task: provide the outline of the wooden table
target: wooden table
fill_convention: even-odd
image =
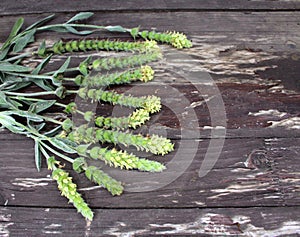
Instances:
[[[74,179],[82,189],[82,193],[95,212],[95,220],[91,223],[86,221],[61,197],[44,164],[40,173],[35,171],[33,142],[29,139],[12,134],[4,130],[0,134],[0,236],[160,236],[164,235],[227,236],[300,236],[299,156],[300,152],[300,1],[243,1],[239,0],[229,1],[129,1],[122,3],[118,1],[42,1],[25,0],[21,1],[2,1],[0,5],[0,42],[4,41],[16,19],[21,16],[25,18],[25,23],[29,24],[51,13],[57,13],[57,21],[65,20],[80,11],[95,11],[91,23],[106,25],[122,25],[128,27],[156,28],[160,31],[173,30],[185,32],[193,41],[195,47],[182,51],[168,63],[157,65],[157,76],[154,81],[142,87],[134,86],[140,94],[156,92],[161,96],[164,104],[163,110],[148,124],[148,128],[163,132],[175,142],[176,151],[158,160],[172,162],[178,170],[166,170],[167,175],[178,171],[178,177],[158,189],[146,192],[126,191],[121,197],[112,197],[104,189],[93,189],[91,183],[82,181],[76,174]],[[50,34],[42,36],[56,41],[60,36]],[[167,48],[163,48],[166,54],[171,53]],[[121,87],[126,91],[133,87]],[[181,156],[174,161],[176,154]],[[112,35],[102,34],[104,38]]]

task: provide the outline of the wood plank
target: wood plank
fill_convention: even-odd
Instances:
[[[70,12],[89,11],[93,8],[93,11],[156,11],[181,11],[222,10],[262,10],[266,11],[283,10],[299,10],[300,6],[299,2],[295,0],[263,1],[261,0],[251,1],[233,0],[228,3],[221,0],[201,1],[190,0],[186,1],[171,0],[167,1],[153,1],[150,3],[144,0],[140,1],[126,1],[121,4],[117,1],[111,1],[103,0],[100,5],[99,2],[95,0],[83,3],[77,0],[70,2],[61,2],[59,8],[57,8],[57,1],[38,2],[32,0],[20,1],[8,1],[6,0],[2,2],[0,9],[0,15],[13,15],[27,13],[63,12]]]
[[[153,159],[166,162],[168,169],[160,174],[153,174],[137,172],[121,172],[114,170],[107,170],[111,175],[127,183],[126,192],[120,197],[112,197],[103,189],[96,188],[82,176],[74,175],[74,179],[82,190],[83,195],[93,207],[117,208],[168,207],[172,208],[195,207],[223,207],[276,206],[299,205],[299,184],[300,180],[299,169],[299,138],[295,139],[291,138],[253,139],[227,139],[222,148],[222,141],[212,141],[219,143],[211,145],[210,140],[187,140],[175,141],[175,151],[164,157],[152,157]],[[49,177],[49,173],[44,163],[41,173],[36,172],[33,155],[33,143],[29,140],[2,141],[0,151],[0,183],[1,205],[18,206],[70,207],[64,198],[59,195],[56,185]],[[215,165],[210,170],[210,163],[216,161]],[[221,147],[223,152],[218,157]],[[201,177],[198,176],[201,170]]]
[[[273,92],[269,90],[260,88],[268,88],[267,85],[258,84],[218,83],[215,88],[207,86],[200,83],[186,84],[175,83],[165,83],[163,78],[157,77],[157,83],[151,83],[144,85],[138,84],[128,87],[129,86],[115,88],[116,91],[141,96],[151,94],[161,97],[163,106],[162,111],[152,116],[151,120],[137,130],[142,132],[160,129],[166,131],[170,138],[176,139],[179,138],[210,138],[213,130],[215,133],[214,137],[226,137],[230,138],[239,137],[299,137],[300,131],[299,127],[300,119],[299,120],[300,97],[299,93],[289,94],[283,91]],[[98,115],[107,116],[111,115],[116,117],[129,115],[132,109],[117,106],[113,107],[106,104],[99,103]],[[3,131],[0,134],[0,140],[5,139],[19,139],[21,138],[11,135],[6,136],[7,132]],[[54,112],[59,112],[58,108],[54,108],[48,111],[50,116],[55,116]],[[71,116],[75,121],[79,116]],[[98,103],[94,103],[95,109]],[[167,73],[172,77],[172,73]],[[214,88],[218,89],[217,93]]]
[[[87,236],[91,237],[96,236],[183,236],[239,236],[243,237],[250,236],[256,237],[261,236],[299,236],[300,232],[299,225],[299,207],[263,208],[249,208],[181,209],[101,209],[95,210],[95,220],[91,223],[86,223],[80,215],[76,215],[74,210],[67,209],[45,208],[32,208],[0,207],[0,233],[2,237],[13,236]]]
[[[248,13],[238,12],[166,12],[163,16],[158,12],[148,13],[135,12],[129,13],[116,13],[109,13],[98,13],[88,22],[103,25],[119,25],[122,18],[122,24],[126,27],[135,27],[139,25],[143,28],[150,29],[154,27],[161,31],[166,30],[172,31],[173,30],[185,32],[196,42],[204,43],[217,42],[233,46],[244,46],[250,48],[272,51],[287,51],[295,52],[299,51],[299,24],[300,12],[270,12],[266,14],[263,12],[252,12]],[[13,16],[1,17],[0,20],[1,27],[0,41],[3,42],[9,33],[12,26],[18,17],[25,17],[25,23],[28,25],[50,14],[34,14]],[[67,14],[57,14],[57,18],[51,22],[62,22],[70,18],[73,14],[69,13]],[[48,33],[44,38],[51,39],[51,37]],[[55,34],[51,33],[52,37],[57,38]],[[102,34],[103,38],[108,36]]]
[[[165,59],[161,62],[152,64],[157,74],[155,80],[144,85],[136,84],[114,88],[118,91],[139,95],[152,94],[160,96],[164,106],[162,112],[154,116],[153,121],[169,131],[172,139],[180,135],[180,128],[189,131],[190,138],[211,137],[211,130],[218,126],[228,128],[228,137],[272,137],[276,136],[283,137],[292,135],[299,136],[299,129],[300,88],[297,79],[300,75],[300,70],[298,66],[300,59],[295,53],[287,53],[280,55],[276,52],[268,52],[260,50],[251,50],[247,47],[239,48],[219,42],[204,43],[205,40],[196,42],[194,48],[178,53],[164,47]],[[121,110],[120,109],[100,107],[107,114]],[[58,57],[52,67],[61,65],[64,57]],[[183,116],[185,121],[190,119],[191,123],[179,124],[178,120],[183,120]],[[76,58],[82,60],[82,53]],[[217,121],[212,121],[213,117]],[[287,71],[286,68],[292,69]]]

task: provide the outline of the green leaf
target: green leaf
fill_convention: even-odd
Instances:
[[[39,116],[35,114],[31,113],[27,111],[19,110],[12,110],[8,111],[5,111],[8,113],[6,114],[13,115],[11,114],[26,118],[29,120],[30,120],[34,122],[43,122],[44,120]]]
[[[47,91],[53,91],[54,89],[50,84],[48,81],[41,79],[31,79],[31,81],[35,83],[38,86],[43,89]],[[56,84],[57,86],[57,81]]]
[[[67,23],[70,23],[76,21],[87,19],[94,15],[94,13],[90,12],[81,12],[77,14],[67,21]]]
[[[119,25],[115,25],[117,26],[109,26],[103,27],[107,30],[113,32],[128,32],[128,29],[125,28]]]
[[[51,25],[47,27],[44,27],[44,30],[52,31],[50,30],[61,33],[66,33],[69,31],[64,27],[66,26],[60,25],[62,26]]]
[[[40,145],[38,140],[35,140],[34,152],[35,156],[35,164],[38,171],[39,172],[40,172],[41,164],[41,155],[40,148],[39,150]]]
[[[28,43],[30,43],[34,41],[34,34],[36,33],[36,29],[31,29],[33,30],[28,31],[25,35],[21,37],[16,40],[15,45],[13,49],[14,52],[17,53],[21,51],[26,47]]]
[[[16,122],[14,118],[5,114],[9,111],[4,111],[6,112],[0,113],[0,124],[1,124],[6,128],[11,131],[11,132],[21,134],[19,133],[24,133],[24,128],[23,128],[17,125],[21,125],[20,124]]]
[[[0,90],[0,107],[3,108],[10,108],[8,107],[7,106],[7,100],[6,95],[2,92]]]
[[[26,87],[32,83],[30,82],[17,82],[15,83],[11,83],[7,86],[6,86],[4,90],[7,91],[15,91],[20,89]]]
[[[61,150],[68,153],[73,154],[77,153],[76,149],[73,147],[77,147],[75,146],[77,145],[69,140],[60,138],[53,137],[49,139],[49,141],[52,145]]]
[[[23,105],[13,100],[8,97],[2,92],[0,90],[0,107],[3,108],[12,108],[16,109],[21,106]]]
[[[53,55],[50,55],[44,59],[31,73],[34,75],[37,75],[49,62],[52,56]]]
[[[1,60],[5,59],[5,58],[7,55],[10,49],[10,45],[9,47],[7,47],[3,50],[1,50],[0,59]]]
[[[30,128],[34,130],[39,131],[43,128],[45,127],[46,123],[35,124],[34,125],[31,121],[27,120],[27,123]]]
[[[78,35],[87,35],[92,33],[94,32],[89,30],[79,31],[77,30],[73,27],[69,26],[65,26],[65,27],[68,31],[68,32]]]
[[[138,35],[139,31],[139,27],[135,27],[137,28],[132,28],[130,31],[131,36],[135,39]]]
[[[38,51],[38,55],[43,57],[44,55],[45,57],[46,49],[46,44],[44,40],[40,45]]]
[[[0,61],[0,71],[5,72],[28,72],[32,70],[28,67],[23,66],[19,65],[12,64],[7,62]]]
[[[36,113],[37,114],[49,108],[55,104],[56,102],[56,100],[47,100],[43,101],[39,101],[35,103],[31,104],[28,111],[32,113]]]
[[[24,22],[24,18],[19,18],[14,25],[9,36],[4,44],[2,45],[1,50],[3,50],[7,47],[8,47],[11,42],[11,38],[12,40],[18,33],[22,26]]]
[[[61,67],[57,70],[53,76],[54,77],[55,77],[59,74],[64,73],[68,67],[71,59],[71,57],[68,57],[67,59]]]
[[[53,129],[44,133],[43,135],[47,136],[48,137],[52,137],[58,134],[61,130],[61,126],[58,126]]]
[[[87,165],[87,164],[86,160],[82,157],[78,157],[80,158],[76,158],[74,161],[72,166],[74,171],[78,172],[76,173],[81,173]]]
[[[56,15],[55,14],[51,14],[53,15],[50,15],[34,23],[28,27],[27,26],[26,31],[30,30],[34,28],[42,25],[52,19],[54,19],[52,18]]]
[[[12,108],[17,109],[20,107],[22,107],[22,104],[16,101],[9,98],[7,98],[8,104],[9,102],[12,106]]]

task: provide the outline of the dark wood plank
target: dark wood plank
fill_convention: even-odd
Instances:
[[[240,45],[241,41],[247,41],[245,37],[232,42],[227,39],[231,33],[227,32],[221,32],[226,39],[208,37],[194,38],[194,48],[184,51],[172,51],[164,46],[165,58],[164,63],[153,64],[157,75],[155,80],[143,86],[136,84],[132,87],[126,87],[118,88],[119,91],[125,91],[129,93],[137,92],[141,95],[155,93],[163,98],[164,110],[155,117],[155,121],[170,131],[173,139],[180,134],[178,120],[181,114],[192,121],[191,114],[195,112],[199,124],[186,126],[180,125],[186,130],[190,130],[189,134],[190,138],[199,138],[199,132],[201,137],[210,137],[212,128],[213,130],[216,126],[227,127],[229,136],[249,137],[253,136],[266,137],[299,135],[299,94],[300,88],[297,79],[300,75],[300,71],[298,66],[300,59],[297,48],[287,48],[288,52],[281,54],[279,49],[275,49],[274,42],[270,42],[271,46],[257,44],[254,48],[249,48],[254,41],[265,42],[268,32],[255,33],[253,26],[248,26],[249,32],[244,32],[242,28],[237,29],[237,32],[245,34],[249,36],[252,31],[256,34],[253,42],[248,45]],[[224,110],[223,114],[227,118],[212,124],[212,116],[217,109]],[[245,23],[256,19],[253,14],[247,21],[244,15],[231,13],[227,23],[234,22],[235,16],[243,19]],[[220,95],[220,101],[226,105],[223,109],[221,103],[213,108],[209,107],[209,99]],[[281,22],[281,27],[273,30],[281,35],[281,30],[286,30],[285,34],[291,33],[298,28],[293,25],[286,29],[282,29],[286,26]],[[266,18],[264,22],[273,22],[278,18],[289,15],[285,13],[274,13],[270,19]],[[174,113],[171,109],[177,107],[179,100],[182,105],[181,110]],[[58,66],[65,57],[58,57],[56,62],[52,66]],[[214,23],[221,22],[221,17],[226,15],[218,13],[218,19]],[[278,46],[282,39],[274,37]],[[188,100],[189,104],[183,105],[182,100]],[[112,14],[107,14],[108,19],[112,20]],[[178,18],[175,13],[169,19]],[[58,35],[54,33],[52,41]],[[172,90],[172,94],[164,92]],[[199,29],[194,29],[199,35]],[[266,25],[266,29],[272,25]],[[215,29],[218,33],[221,29]],[[269,129],[259,130],[265,127]],[[199,131],[192,133],[195,129]],[[271,51],[269,47],[274,47]],[[193,74],[189,72],[193,69]]]
[[[117,13],[117,18],[115,13],[97,13],[89,22],[102,25],[120,25],[120,19],[127,19],[122,21],[122,25],[126,27],[133,27],[140,26],[149,29],[154,27],[161,31],[165,30],[170,31],[175,30],[187,33],[195,42],[199,42],[204,47],[213,50],[213,47],[207,43],[217,42],[221,45],[230,45],[231,47],[244,46],[253,49],[259,48],[265,51],[295,52],[299,51],[299,24],[300,12],[270,12],[267,14],[263,12],[252,12],[248,13],[238,12],[170,12],[162,14],[157,12],[149,13],[134,12],[130,13]],[[0,17],[1,30],[0,41],[4,41],[16,19],[22,15],[16,16]],[[50,14],[35,14],[23,15],[26,18],[25,23],[29,25],[38,19]],[[62,22],[75,14],[69,13],[67,14],[57,14],[57,18],[53,22]],[[51,33],[44,36],[48,39],[57,38],[56,34]],[[102,34],[103,38],[108,35]]]
[[[123,180],[127,185],[127,191],[120,197],[112,197],[103,189],[95,188],[93,184],[87,182],[83,176],[74,175],[75,179],[88,201],[94,207],[116,208],[169,207],[175,208],[190,207],[220,207],[233,206],[238,207],[261,206],[274,206],[295,205],[299,204],[299,184],[300,180],[299,171],[299,139],[286,138],[282,139],[275,138],[271,139],[226,139],[223,148],[221,140],[183,140],[175,142],[175,151],[165,157],[152,157],[167,164],[168,169],[160,174],[121,172],[114,170],[107,170],[111,175]],[[65,199],[59,196],[56,185],[49,177],[49,171],[44,167],[40,173],[36,172],[33,155],[33,144],[30,140],[10,141],[3,140],[1,144],[0,153],[0,192],[2,205],[64,207],[68,206]],[[209,163],[217,159],[215,166],[210,167]],[[222,147],[222,152],[218,158],[218,153]],[[199,178],[199,171],[203,177]],[[212,147],[210,142],[214,142]]]
[[[158,11],[175,11],[216,10],[265,10],[269,11],[280,10],[299,10],[300,6],[299,2],[294,0],[286,1],[287,0],[273,1],[244,1],[240,0],[226,1],[219,0],[205,1],[187,0],[189,1],[177,1],[173,0],[165,1],[154,1],[150,2],[145,0],[141,1],[128,1],[124,2],[114,1],[101,1],[101,4],[95,0],[84,2],[76,0],[71,2],[60,2],[58,9],[56,1],[37,2],[32,0],[20,1],[10,1],[4,0],[1,5],[0,12],[1,15],[13,15],[27,13],[63,12],[70,12],[89,11],[93,8],[93,11]]]
[[[76,215],[74,210],[66,209],[44,208],[32,208],[0,207],[0,233],[2,237],[15,236],[87,236],[91,237],[108,236],[238,236],[242,237],[251,236],[284,236],[295,237],[300,235],[298,212],[300,211],[299,207],[265,208],[253,208],[191,209],[116,209],[109,210],[101,209],[95,210],[95,220],[91,223],[87,223],[78,215]]]

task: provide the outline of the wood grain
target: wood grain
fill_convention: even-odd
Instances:
[[[137,12],[128,13],[116,13],[111,12],[103,13],[97,13],[89,21],[89,23],[104,25],[120,25],[119,19],[125,19],[122,25],[125,27],[136,27],[140,25],[142,29],[150,29],[154,27],[158,30],[163,31],[180,31],[186,33],[193,41],[198,42],[208,47],[212,47],[211,43],[216,42],[220,44],[230,45],[230,47],[245,47],[251,49],[260,49],[265,51],[282,52],[295,52],[299,51],[299,24],[300,12],[268,12],[268,15],[264,12],[250,12],[246,13],[242,12],[197,12],[193,11],[189,12],[167,12],[162,14],[158,12]],[[35,14],[0,17],[0,23],[2,26],[1,30],[0,41],[4,41],[14,23],[18,17],[26,16],[25,23],[28,25],[33,23],[37,20],[49,15],[49,13],[43,13],[41,14]],[[52,22],[53,23],[65,21],[74,15],[73,13],[59,13]],[[48,39],[59,38],[53,33],[42,36]],[[110,35],[101,33],[99,36],[106,37]],[[63,35],[59,37],[70,37],[70,35]],[[114,35],[118,37],[121,35]]]
[[[138,95],[155,94],[162,97],[163,108],[141,131],[146,133],[154,132],[169,136],[175,143],[175,151],[164,157],[149,157],[167,164],[168,168],[165,172],[156,175],[142,173],[138,175],[106,170],[116,177],[122,176],[127,183],[124,195],[112,198],[109,193],[85,180],[83,176],[70,171],[81,192],[96,213],[94,223],[85,222],[59,193],[44,162],[40,173],[36,172],[33,154],[33,142],[25,137],[12,134],[5,130],[0,131],[0,236],[205,236],[300,236],[299,209],[300,175],[299,171],[300,105],[299,63],[300,59],[300,24],[300,1],[247,1],[235,0],[230,2],[217,0],[207,1],[127,1],[121,4],[117,1],[90,1],[83,3],[79,1],[64,2],[48,1],[39,3],[27,1],[5,1],[0,4],[0,42],[4,42],[12,26],[18,17],[24,17],[26,26],[52,13],[57,13],[52,23],[63,22],[79,11],[92,11],[96,13],[88,23],[107,25],[117,25],[121,23],[126,27],[156,28],[160,31],[173,30],[185,32],[193,41],[194,47],[177,53],[161,45],[166,60],[152,65],[157,73],[154,81],[142,86],[138,84],[112,88],[120,92],[134,93]],[[65,34],[61,35],[51,32],[37,36],[38,43],[30,46],[34,49],[45,38],[49,44],[61,38],[72,39],[73,35]],[[101,32],[94,37],[130,39],[128,35]],[[100,105],[99,113],[123,112],[110,106]],[[58,56],[52,67],[61,65],[66,56]],[[224,105],[213,103],[215,98],[221,98]],[[85,54],[79,54],[73,63],[79,62]],[[23,61],[28,64],[37,63],[40,59]],[[105,55],[110,56],[105,52],[96,52],[93,56]],[[37,91],[34,86],[27,91]],[[152,191],[140,191],[152,187]],[[218,108],[225,113],[217,113]],[[206,175],[199,177],[199,172]],[[47,112],[55,113],[56,109]]]
[[[251,1],[233,0],[228,3],[221,0],[203,1],[190,0],[186,1],[177,1],[173,0],[165,1],[154,1],[150,2],[145,0],[139,1],[128,1],[124,2],[114,1],[106,1],[108,0],[101,1],[101,4],[95,0],[84,2],[76,0],[71,2],[51,1],[38,2],[31,0],[24,1],[4,1],[1,6],[0,11],[0,15],[10,15],[34,13],[57,12],[68,12],[91,11],[112,11],[176,11],[215,10],[239,10],[237,11],[246,10],[263,10],[267,11],[282,10],[295,10],[300,8],[299,2],[294,0],[286,1],[287,0],[271,1],[265,1],[261,0]],[[56,6],[59,4],[59,8]]]
[[[288,138],[282,139],[227,139],[214,167],[210,170],[206,176],[199,178],[199,171],[203,163],[209,144],[209,140],[184,142],[184,140],[175,142],[176,151],[163,158],[154,158],[167,164],[168,169],[160,174],[128,174],[108,169],[109,174],[117,178],[122,178],[127,184],[128,191],[121,196],[112,198],[106,191],[98,188],[83,192],[89,203],[94,207],[126,208],[185,207],[215,207],[234,206],[239,207],[262,206],[274,206],[297,205],[299,201],[299,185],[300,181],[299,166],[299,138],[295,139]],[[49,171],[45,168],[38,174],[35,169],[33,154],[33,143],[29,140],[21,140],[19,141],[2,141],[0,151],[1,189],[2,205],[6,204],[10,206],[33,206],[64,207],[68,206],[63,198],[59,196],[56,185],[49,176]],[[73,173],[80,188],[88,189],[94,186],[83,178]],[[154,187],[152,192],[135,192],[144,188],[148,185]],[[14,147],[14,156],[11,155],[11,147]],[[193,153],[195,146],[199,146],[196,153]],[[212,151],[212,155],[218,156]]]
[[[87,236],[91,237],[108,236],[218,236],[238,236],[245,237],[252,236],[256,237],[263,236],[299,236],[299,219],[297,216],[300,210],[299,207],[288,207],[266,208],[262,207],[254,208],[226,208],[184,209],[99,209],[95,210],[95,220],[91,223],[87,223],[83,220],[78,215],[74,215],[75,211],[70,209],[40,208],[0,207],[0,234],[5,237],[8,236],[73,236]]]

